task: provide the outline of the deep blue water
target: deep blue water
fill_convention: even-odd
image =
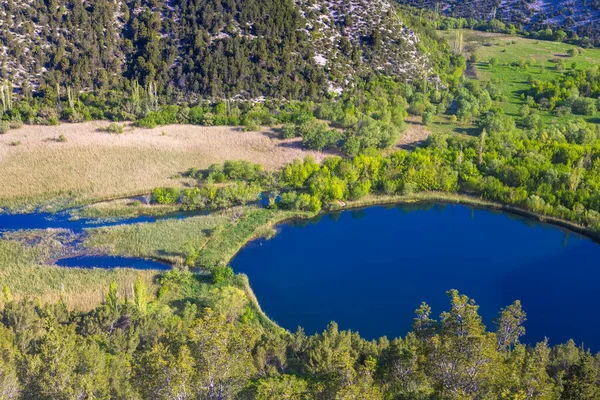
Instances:
[[[131,268],[139,270],[167,270],[172,269],[170,265],[151,260],[140,258],[134,258],[110,256],[78,256],[80,257],[75,257],[60,259],[55,264],[59,266],[74,268],[101,268],[105,269],[120,268]]]
[[[251,242],[232,261],[233,270],[248,274],[252,287],[265,313],[282,326],[293,331],[300,325],[309,333],[320,332],[334,319],[342,328],[358,331],[367,338],[404,336],[411,328],[415,308],[427,301],[436,317],[450,307],[445,291],[454,288],[474,299],[480,306],[480,314],[489,330],[499,310],[518,299],[527,313],[525,342],[537,342],[548,336],[552,345],[570,339],[600,351],[600,322],[597,317],[600,306],[600,246],[591,240],[563,229],[503,213],[457,205],[402,205],[389,208],[378,207],[327,215],[305,223],[284,224],[274,239]]]
[[[19,230],[40,229],[46,229],[50,228],[59,229],[69,229],[75,232],[79,232],[87,228],[103,227],[127,224],[131,224],[147,222],[154,222],[161,219],[178,218],[185,218],[189,216],[201,215],[203,212],[191,211],[189,212],[177,212],[158,217],[150,216],[140,216],[131,218],[115,219],[100,219],[72,218],[69,212],[53,213],[42,213],[16,214],[0,213],[0,232]]]

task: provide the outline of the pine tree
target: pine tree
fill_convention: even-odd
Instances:
[[[567,371],[564,382],[563,391],[561,395],[561,399],[566,400],[596,400],[598,397],[598,387],[596,383],[598,376],[598,368],[594,358],[588,353],[582,352],[580,359],[578,363],[570,366]]]

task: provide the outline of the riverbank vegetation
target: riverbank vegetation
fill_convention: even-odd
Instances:
[[[393,195],[433,191],[454,193],[459,192],[518,207],[535,213],[572,221],[594,230],[600,229],[600,206],[597,202],[600,194],[597,188],[600,176],[594,165],[600,157],[596,128],[585,124],[570,126],[563,132],[558,126],[551,130],[518,130],[506,115],[497,110],[488,112],[481,121],[485,126],[478,138],[437,134],[430,137],[428,146],[411,151],[398,151],[385,156],[375,152],[362,154],[350,159],[329,156],[320,164],[309,158],[289,164],[276,173],[254,172],[252,178],[242,175],[235,177],[223,173],[221,167],[215,166],[202,176],[203,182],[199,188],[178,191],[158,188],[157,193],[172,193],[169,197],[153,197],[156,202],[179,202],[188,207],[207,207],[216,202],[242,203],[246,200],[230,195],[244,188],[256,186],[255,193],[270,193],[267,206],[274,208],[308,210],[318,213],[322,206],[342,201],[358,200],[370,194]],[[217,175],[222,185],[228,178],[229,183],[218,188],[214,182]],[[250,164],[240,163],[253,171],[261,169]]]
[[[252,239],[272,236],[274,225],[288,219],[306,217],[313,214],[299,212],[267,209],[250,206],[243,207],[239,206],[205,215],[192,216],[182,219],[168,219],[155,222],[94,229],[88,230],[84,245],[87,251],[116,255],[123,255],[164,260],[176,265],[192,267],[197,265],[206,270],[226,265],[242,246]]]
[[[84,269],[59,267],[52,265],[56,259],[78,255],[106,254],[154,259],[169,262],[176,270],[199,267],[193,271],[206,274],[226,266],[234,255],[247,243],[256,238],[273,236],[275,225],[290,219],[308,217],[315,214],[305,212],[267,209],[250,205],[216,211],[209,214],[166,219],[151,223],[126,224],[103,228],[89,228],[78,234],[65,229],[28,230],[4,232],[0,238],[0,281],[15,289],[16,296],[37,299],[44,303],[53,302],[61,298],[69,309],[88,310],[95,307],[103,298],[103,290],[112,281],[117,281],[126,295],[137,277],[142,277],[153,290],[159,272],[128,269]]]
[[[550,346],[547,341],[531,345],[520,344],[526,315],[518,301],[501,310],[492,330],[483,325],[475,302],[455,291],[448,291],[450,308],[435,318],[430,307],[424,304],[417,310],[412,332],[401,338],[366,341],[357,332],[340,331],[334,322],[323,333],[308,335],[300,329],[295,334],[261,324],[244,294],[243,283],[234,276],[223,275],[202,302],[197,294],[206,290],[201,276],[169,272],[160,277],[161,290],[156,300],[150,302],[148,289],[141,280],[135,283],[132,297],[126,299],[119,295],[118,284],[111,284],[101,305],[87,313],[68,312],[63,302],[41,306],[29,300],[15,301],[7,286],[3,291],[0,331],[2,377],[0,392],[7,399],[35,399],[85,397],[123,399],[189,398],[256,399],[439,399],[492,398],[595,399],[598,393],[597,379],[600,359],[572,342]]]

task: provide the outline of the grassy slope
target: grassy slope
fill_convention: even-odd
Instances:
[[[600,49],[585,49],[582,54],[567,58],[567,50],[578,47],[569,44],[529,39],[507,35],[464,30],[464,53],[467,57],[475,51],[481,61],[476,64],[475,68],[479,81],[491,81],[501,88],[508,101],[505,105],[505,113],[518,117],[518,109],[524,102],[520,95],[530,87],[527,82],[529,77],[545,81],[550,81],[559,77],[562,73],[556,70],[556,64],[551,60],[562,59],[567,70],[574,61],[577,65],[577,69],[585,69],[600,65]],[[562,122],[581,116],[574,116],[558,117],[548,112],[541,112],[547,123]],[[532,66],[526,69],[510,66],[511,62],[517,62],[521,60],[531,60]],[[452,46],[455,39],[455,33],[450,31],[439,33],[448,40]],[[493,67],[486,64],[492,57],[497,57],[500,62],[497,66]],[[600,113],[593,116],[582,117],[589,121],[598,121]]]

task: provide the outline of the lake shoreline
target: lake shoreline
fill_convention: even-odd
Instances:
[[[464,194],[451,194],[440,192],[423,192],[405,196],[379,196],[362,200],[352,201],[347,202],[346,207],[338,207],[325,211],[325,213],[333,211],[362,209],[373,206],[379,206],[397,204],[426,203],[435,203],[458,204],[466,205],[481,209],[495,210],[524,217],[530,220],[537,222],[545,223],[567,229],[573,232],[586,237],[600,244],[600,233],[577,223],[559,218],[550,216],[545,216],[522,208],[500,203],[485,200]]]
[[[577,223],[555,217],[542,215],[522,208],[496,202],[489,201],[465,194],[437,192],[420,192],[410,195],[370,196],[360,200],[348,201],[342,205],[333,202],[318,213],[296,213],[283,219],[272,221],[261,228],[265,230],[257,233],[245,241],[227,260],[227,264],[237,255],[239,251],[251,241],[276,234],[277,226],[285,224],[295,220],[308,220],[317,216],[339,211],[363,209],[373,207],[397,204],[426,203],[460,204],[482,209],[492,210],[511,214],[526,218],[532,221],[544,223],[563,228],[586,237],[600,244],[600,233]],[[178,208],[157,206],[146,206],[142,208],[135,207],[131,210],[132,206],[123,203],[115,204],[116,208],[111,211],[120,210],[124,212],[122,218],[115,217],[107,219],[123,220],[126,225],[128,219],[149,216],[159,218],[182,209]],[[157,257],[146,257],[147,259],[175,265],[165,258]],[[97,250],[92,252],[89,249],[78,255],[100,255]],[[60,211],[69,213],[71,211],[80,212],[82,208]],[[106,204],[105,200],[95,204]],[[269,235],[264,235],[265,231],[269,231]],[[125,197],[119,200],[129,199]]]

